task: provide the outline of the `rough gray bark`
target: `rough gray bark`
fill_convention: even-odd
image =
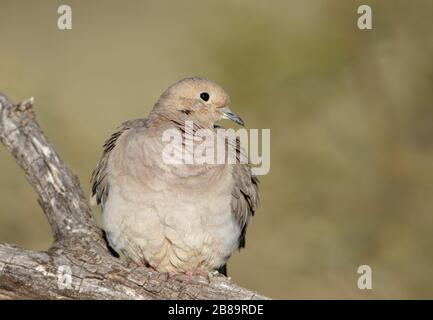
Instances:
[[[182,276],[169,278],[166,274],[162,274],[145,267],[130,266],[126,262],[111,255],[102,236],[102,232],[94,220],[77,178],[60,159],[45,137],[35,118],[32,107],[34,99],[29,99],[17,105],[12,104],[4,95],[0,94],[0,140],[12,154],[25,173],[28,180],[39,196],[38,200],[48,220],[54,235],[54,243],[47,252],[32,251],[5,244],[0,244],[0,299],[145,299],[265,299],[267,298],[233,284],[230,280],[220,275],[209,277],[194,277],[187,284]]]

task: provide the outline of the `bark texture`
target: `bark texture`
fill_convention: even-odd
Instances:
[[[101,230],[92,217],[91,212],[77,178],[59,157],[44,135],[35,118],[32,98],[16,105],[10,102],[8,98],[0,93],[0,140],[10,152],[24,171],[29,182],[37,193],[39,202],[51,227],[54,237],[54,243],[47,252],[25,250],[12,245],[0,244],[0,299],[267,299],[265,297],[238,286],[224,276],[216,275],[209,277],[194,277],[187,283],[182,276],[171,277],[147,268],[129,265],[124,261],[112,256],[108,249]]]

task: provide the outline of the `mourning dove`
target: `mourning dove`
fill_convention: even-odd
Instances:
[[[213,134],[216,129],[215,122],[225,118],[243,125],[243,120],[229,110],[229,96],[220,86],[204,78],[194,77],[181,80],[170,86],[160,97],[147,118],[127,121],[105,142],[103,154],[92,175],[92,204],[100,204],[102,208],[102,222],[109,244],[137,264],[151,267],[160,272],[177,273],[192,273],[198,270],[209,272],[216,270],[224,273],[226,262],[235,250],[245,247],[245,234],[248,223],[258,204],[258,178],[252,175],[250,165],[238,161],[234,164],[172,164],[163,162],[161,155],[165,146],[162,137],[167,130],[178,130],[185,134],[184,126],[187,120],[193,122],[195,127],[210,129]]]

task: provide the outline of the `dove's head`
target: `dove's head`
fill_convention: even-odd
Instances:
[[[213,127],[214,123],[222,119],[229,119],[241,125],[244,125],[243,120],[229,109],[230,100],[228,95],[223,88],[208,79],[196,77],[182,79],[170,86],[161,96],[155,106],[153,112],[168,119],[182,122],[187,121],[192,121],[204,127]]]

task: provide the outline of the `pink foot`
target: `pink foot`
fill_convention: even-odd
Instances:
[[[184,282],[185,285],[187,285],[191,280],[194,275],[194,272],[191,272],[189,271],[185,273]]]
[[[211,275],[208,270],[201,268],[197,268],[196,270],[190,271],[185,272],[185,276],[184,281],[185,284],[188,284],[194,276],[201,276],[205,278],[210,282],[210,277]]]

